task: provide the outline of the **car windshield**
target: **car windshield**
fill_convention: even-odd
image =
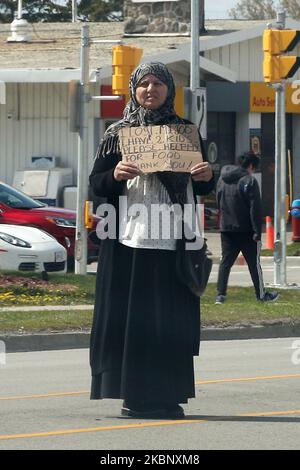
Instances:
[[[4,184],[0,183],[0,202],[12,208],[19,209],[30,209],[44,207],[44,204],[40,202],[35,200],[21,192],[11,187]]]

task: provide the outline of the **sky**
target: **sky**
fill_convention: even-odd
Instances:
[[[205,15],[207,19],[213,18],[217,18],[219,19],[224,18],[228,18],[228,10],[235,6],[237,4],[238,0],[205,0]]]

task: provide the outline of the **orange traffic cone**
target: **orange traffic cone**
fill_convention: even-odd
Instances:
[[[266,249],[274,250],[274,228],[272,224],[272,219],[270,216],[266,216]]]

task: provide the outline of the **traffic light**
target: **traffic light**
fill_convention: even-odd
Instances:
[[[121,45],[113,47],[113,64],[112,87],[112,93],[115,95],[129,95],[129,84],[130,76],[132,72],[136,67],[140,61],[141,57],[142,57],[143,49],[131,46],[124,45]]]
[[[287,52],[293,50],[300,40],[300,31],[292,30],[281,30],[269,29],[264,31],[263,38],[264,61],[263,64],[263,73],[265,82],[270,83],[275,83],[293,76],[296,72],[300,65],[300,58],[293,56],[283,55]]]

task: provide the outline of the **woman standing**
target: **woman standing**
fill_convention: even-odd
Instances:
[[[177,279],[175,267],[176,240],[172,237],[168,239],[161,237],[155,240],[148,237],[148,227],[133,217],[127,217],[119,203],[119,196],[126,196],[128,208],[133,203],[142,203],[150,211],[152,204],[164,204],[170,208],[174,202],[182,203],[190,201],[198,194],[208,194],[214,186],[211,168],[207,162],[201,162],[192,168],[191,173],[157,172],[144,177],[134,164],[123,162],[119,146],[118,131],[123,127],[189,123],[176,115],[174,108],[175,89],[173,79],[165,65],[160,63],[141,64],[133,73],[130,82],[131,99],[125,109],[123,118],[107,130],[99,146],[90,179],[90,183],[96,196],[106,197],[108,202],[115,207],[122,223],[117,228],[117,239],[109,238],[102,241],[97,275],[95,309],[91,337],[90,360],[92,375],[91,399],[114,398],[124,400],[121,415],[140,418],[176,418],[185,416],[180,403],[187,403],[189,397],[195,397],[193,357],[199,353],[200,331],[199,300]]]

